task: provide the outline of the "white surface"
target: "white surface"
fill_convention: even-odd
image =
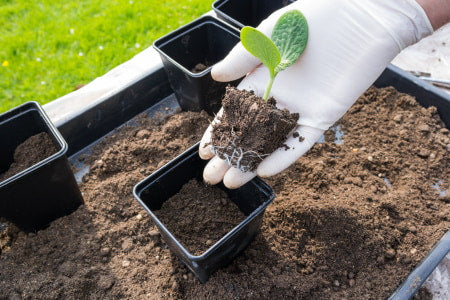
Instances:
[[[446,300],[450,299],[450,253],[448,253],[441,263],[430,276],[424,284],[424,285],[430,292],[433,296],[433,300]]]
[[[447,24],[432,35],[409,47],[402,51],[392,62],[395,65],[405,70],[412,71],[419,71],[431,73],[432,77],[450,80],[450,24]]]

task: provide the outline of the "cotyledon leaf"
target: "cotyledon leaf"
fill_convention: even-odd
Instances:
[[[252,27],[247,26],[241,29],[240,36],[242,44],[248,52],[260,59],[261,62],[268,68],[270,73],[272,77],[276,75],[274,72],[276,67],[280,64],[281,60],[281,56],[279,51],[276,45],[266,36],[262,33],[256,29]]]
[[[271,39],[278,49],[281,56],[281,60],[275,70],[276,74],[295,63],[304,50],[305,50],[308,38],[308,24],[303,14],[297,10],[291,10],[282,15],[277,22],[273,30]]]

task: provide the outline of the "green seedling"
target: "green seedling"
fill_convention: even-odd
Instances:
[[[292,10],[283,14],[276,23],[272,33],[271,39],[255,28],[247,26],[242,28],[240,35],[241,41],[246,50],[259,59],[269,69],[270,79],[265,91],[263,98],[267,101],[271,89],[275,78],[279,72],[294,64],[305,49],[308,38],[308,27],[307,22],[302,13],[297,10]]]

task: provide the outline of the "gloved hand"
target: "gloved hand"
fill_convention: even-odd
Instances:
[[[284,170],[310,149],[323,133],[327,129],[340,119],[361,94],[375,81],[389,63],[401,50],[433,32],[433,29],[423,9],[413,0],[300,0],[275,12],[258,26],[258,29],[269,37],[278,18],[288,10],[297,9],[301,11],[307,20],[309,28],[309,38],[306,49],[297,62],[277,76],[270,94],[277,100],[277,107],[300,113],[298,133],[305,139],[300,143],[299,138],[289,137],[286,143],[290,149],[280,148],[263,160],[255,172],[243,172],[226,164],[223,160],[214,156],[208,143],[211,135],[211,125],[207,130],[202,139],[199,150],[201,158],[211,160],[204,169],[203,177],[207,183],[216,184],[222,180],[227,188],[236,188],[244,184],[257,175],[264,177],[272,176]],[[231,81],[248,74],[238,86],[239,89],[253,90],[258,96],[262,96],[269,79],[268,69],[238,43],[224,60],[215,65],[212,70],[212,77],[218,81]]]

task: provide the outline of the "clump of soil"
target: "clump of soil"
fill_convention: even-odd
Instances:
[[[0,217],[0,255],[3,251],[7,251],[14,242],[17,236],[20,231],[15,225],[11,224],[4,219]]]
[[[224,191],[214,186],[208,186],[194,179],[185,184],[179,192],[164,203],[160,209],[154,212],[162,222],[189,252],[195,255],[200,255],[208,249],[241,222],[246,217],[239,209],[236,204],[231,201]]]
[[[199,73],[207,69],[209,66],[208,64],[200,63],[199,63],[195,65],[194,68],[191,69],[191,72],[195,73]]]
[[[249,91],[241,90],[228,86],[222,102],[223,111],[223,115],[219,118],[220,122],[214,125],[211,140],[212,148],[215,154],[226,161],[227,163],[244,171],[254,171],[260,162],[271,153],[284,144],[289,133],[297,127],[298,113],[291,114],[287,109],[279,110],[276,106],[276,102],[274,98],[270,98],[267,102],[262,98],[255,95]]]
[[[45,132],[43,132],[32,136],[19,145],[15,150],[13,157],[14,160],[9,169],[0,175],[0,182],[9,178],[32,166],[36,164],[57,152],[57,150],[53,143],[52,138]]]
[[[173,298],[188,299],[211,298],[233,299],[240,298],[263,299],[291,298],[300,299],[384,299],[388,297],[450,227],[449,191],[450,135],[433,107],[423,108],[411,97],[389,88],[382,89],[370,88],[341,120],[340,127],[344,132],[343,143],[335,144],[334,132],[330,129],[324,142],[317,144],[285,172],[268,180],[277,194],[275,201],[266,209],[261,232],[245,251],[227,267],[215,273],[206,284],[201,284],[168,249],[148,215],[133,198],[131,191],[135,184],[200,139],[209,122],[207,114],[191,113],[178,114],[160,123],[141,122],[142,126],[125,128],[100,144],[89,157],[93,167],[81,186],[85,202],[77,211],[52,223],[49,227],[35,234],[18,233],[0,257],[0,292],[6,298],[143,298],[150,299]],[[198,218],[205,217],[200,210]]]

